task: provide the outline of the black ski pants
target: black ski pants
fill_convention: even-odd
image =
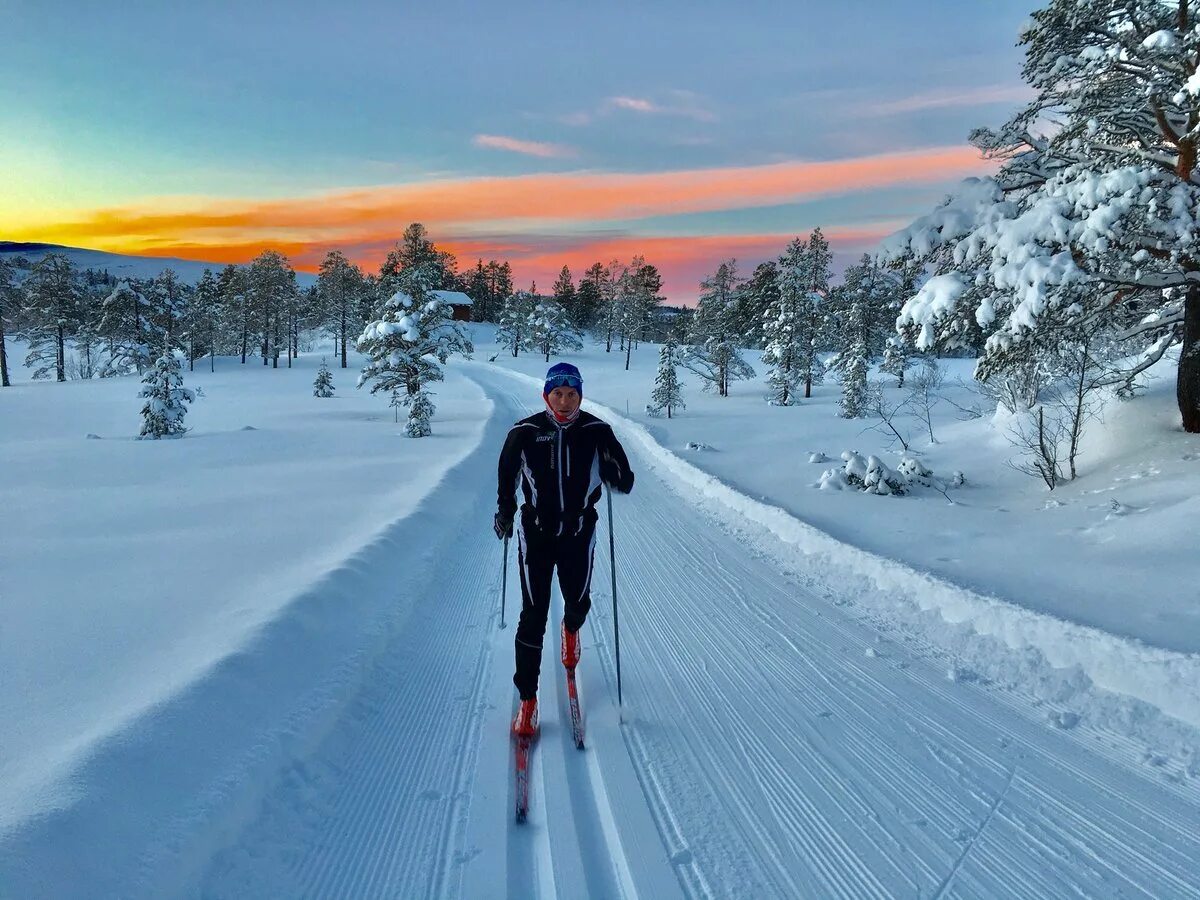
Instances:
[[[533,523],[532,516],[522,515],[518,534],[519,540],[518,561],[522,593],[522,607],[515,639],[515,674],[513,679],[522,699],[533,698],[537,692],[544,638],[549,614],[553,572],[557,567],[559,587],[564,601],[564,620],[568,631],[577,632],[582,626],[591,607],[590,589],[595,539],[596,513],[591,509],[585,514],[580,534],[558,536],[545,534]]]

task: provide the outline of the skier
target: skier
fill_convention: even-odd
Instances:
[[[579,632],[590,609],[590,586],[597,515],[595,506],[601,495],[601,482],[626,495],[633,489],[634,477],[624,450],[608,424],[580,408],[584,384],[576,366],[560,362],[548,369],[542,394],[546,409],[519,421],[511,428],[500,455],[498,471],[498,509],[493,522],[497,538],[512,537],[518,507],[514,496],[519,481],[524,495],[518,526],[518,563],[521,576],[522,608],[515,639],[515,676],[521,704],[513,723],[513,734],[531,737],[537,730],[537,691],[543,643],[549,612],[552,574],[556,565],[565,611],[560,627],[562,663],[572,673],[580,658]]]

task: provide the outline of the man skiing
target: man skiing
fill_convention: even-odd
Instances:
[[[537,691],[543,643],[549,612],[552,574],[556,566],[565,610],[560,630],[562,663],[572,673],[580,658],[579,632],[590,609],[590,586],[597,515],[595,506],[601,495],[601,482],[626,495],[633,489],[634,477],[624,450],[608,424],[580,408],[584,384],[577,368],[569,363],[557,363],[546,374],[543,395],[546,409],[519,421],[511,428],[500,455],[498,470],[498,507],[493,526],[499,539],[512,536],[518,507],[514,496],[519,482],[523,492],[518,529],[518,563],[521,576],[522,608],[515,639],[515,683],[522,701],[512,727],[515,735],[532,736],[537,730]]]

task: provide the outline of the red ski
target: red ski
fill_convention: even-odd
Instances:
[[[515,778],[515,806],[516,820],[519,824],[526,820],[528,810],[529,792],[529,771],[533,745],[539,732],[536,698],[523,702],[512,726],[512,734],[514,742]]]
[[[584,730],[580,708],[574,668],[566,668],[569,704],[573,738],[576,746],[580,750],[584,749]]]
[[[526,821],[528,811],[529,795],[529,769],[533,743],[537,736],[514,735],[516,776],[515,807],[516,821],[521,824]]]

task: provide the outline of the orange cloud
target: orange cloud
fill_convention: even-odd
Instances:
[[[788,162],[765,165],[631,174],[584,172],[443,180],[386,187],[340,191],[317,196],[265,201],[222,201],[173,207],[160,200],[155,209],[133,207],[86,212],[73,221],[14,230],[9,239],[80,243],[113,251],[142,252],[184,244],[223,246],[240,243],[355,243],[397,235],[409,221],[423,221],[435,236],[477,230],[513,232],[552,228],[554,223],[620,220],[781,204],[819,197],[902,185],[950,182],[989,168],[972,147],[947,147],[826,162]]]

